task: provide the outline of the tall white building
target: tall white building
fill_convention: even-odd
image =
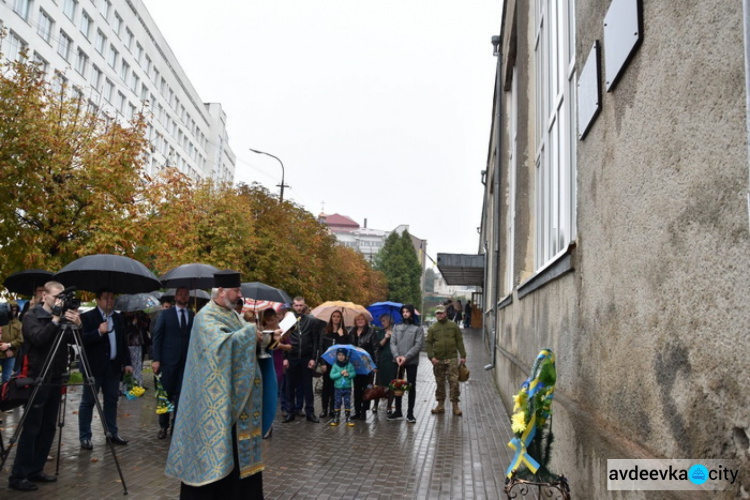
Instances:
[[[235,157],[229,145],[226,130],[226,116],[219,103],[203,103],[141,0],[0,0],[0,21],[4,34],[0,47],[4,59],[18,60],[25,49],[28,57],[40,62],[53,83],[67,82],[71,89],[87,98],[92,105],[111,118],[127,120],[142,109],[149,117],[147,136],[151,145],[146,170],[151,176],[166,166],[172,166],[192,178],[232,182],[234,178]]]

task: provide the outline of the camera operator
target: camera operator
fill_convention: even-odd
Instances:
[[[55,482],[57,477],[43,473],[43,469],[55,435],[64,373],[67,367],[67,347],[62,345],[51,360],[47,375],[38,390],[31,406],[27,405],[24,425],[18,442],[16,455],[9,481],[9,488],[22,491],[31,491],[39,489],[35,483]],[[61,321],[64,320],[77,327],[81,327],[81,320],[77,311],[72,309],[63,313],[64,299],[58,295],[64,290],[64,286],[57,282],[51,281],[45,284],[41,303],[30,309],[23,317],[23,334],[28,356],[28,376],[34,378],[40,377],[49,353],[61,331]],[[68,343],[74,343],[72,332],[68,332],[69,338],[63,339]]]

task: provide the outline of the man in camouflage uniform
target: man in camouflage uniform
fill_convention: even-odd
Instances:
[[[425,345],[428,357],[433,365],[433,371],[437,385],[435,394],[438,405],[430,411],[434,414],[441,414],[445,412],[444,403],[446,395],[445,385],[447,380],[450,387],[450,398],[453,405],[453,414],[457,416],[463,415],[458,403],[459,403],[460,392],[458,378],[458,363],[465,364],[466,360],[466,354],[461,331],[456,323],[448,320],[445,306],[436,306],[435,313],[438,321],[429,328],[425,341]],[[457,361],[457,352],[461,356]]]

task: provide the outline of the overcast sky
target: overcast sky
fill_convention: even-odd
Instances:
[[[480,173],[486,166],[489,140],[496,59],[492,55],[491,36],[499,33],[501,0],[473,0],[462,2],[439,0],[382,0],[374,3],[351,0],[285,0],[240,2],[225,0],[143,0],[203,101],[221,103],[227,115],[230,145],[237,157],[235,182],[259,182],[277,194],[282,169],[274,159],[247,151],[252,148],[275,154],[285,163],[286,198],[314,213],[341,213],[368,227],[389,230],[406,223],[414,235],[428,240],[428,254],[435,259],[438,253],[477,253],[483,191]]]

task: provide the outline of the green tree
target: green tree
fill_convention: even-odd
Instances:
[[[0,200],[0,245],[4,257],[0,263],[0,276],[28,268],[39,267],[55,271],[77,257],[98,253],[134,254],[137,237],[138,192],[144,187],[141,176],[143,156],[146,147],[144,118],[139,114],[127,127],[103,117],[81,96],[75,95],[64,85],[57,91],[44,79],[44,74],[32,63],[14,62],[0,65]]]
[[[400,236],[394,232],[389,235],[383,247],[376,257],[376,269],[380,271],[385,275],[388,286],[388,299],[392,301],[415,304],[418,308],[421,303],[421,290],[420,286],[421,268],[408,231],[404,231]]]
[[[428,268],[425,272],[425,281],[424,288],[425,292],[430,293],[434,293],[435,277],[435,273],[432,268]]]

